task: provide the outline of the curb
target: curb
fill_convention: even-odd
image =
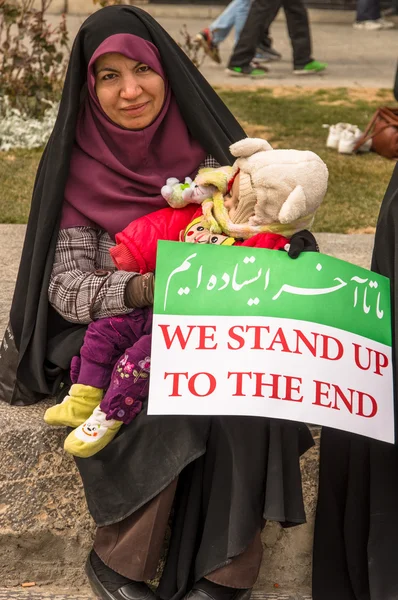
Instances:
[[[143,0],[136,0],[133,4],[146,11],[155,18],[201,19],[212,20],[215,18],[224,10],[225,6],[216,5],[176,4],[152,4]],[[49,11],[50,14],[60,14],[66,10],[68,16],[80,16],[85,17],[99,9],[98,5],[94,5],[91,0],[55,0],[54,1]],[[312,23],[338,24],[347,23],[352,24],[355,19],[355,11],[351,10],[337,10],[313,8],[309,8],[308,11],[310,19]],[[276,18],[277,21],[285,21],[284,12],[281,10]]]

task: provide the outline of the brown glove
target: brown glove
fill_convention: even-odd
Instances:
[[[137,308],[149,306],[153,305],[154,295],[154,273],[148,273],[143,275],[137,275],[128,281],[125,291],[125,303],[128,308]]]

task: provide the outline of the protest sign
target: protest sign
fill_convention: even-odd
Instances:
[[[158,242],[149,403],[148,414],[239,415],[271,417],[324,425],[390,442],[394,442],[393,392],[391,354],[391,325],[389,279],[343,261],[319,253],[302,253],[298,259],[292,261],[285,252],[244,247],[229,247],[168,242]]]

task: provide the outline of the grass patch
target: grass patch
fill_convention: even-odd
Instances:
[[[330,174],[328,193],[317,215],[314,230],[329,232],[371,232],[375,226],[380,205],[395,163],[373,153],[347,157],[324,147],[328,131],[321,125],[337,123],[341,121],[350,122],[364,128],[375,110],[382,104],[395,104],[390,90],[364,90],[339,88],[329,89],[313,89],[282,87],[257,89],[248,87],[239,90],[228,88],[218,89],[220,95],[242,124],[250,136],[267,138],[275,147],[284,148],[308,149],[318,153],[328,166]],[[14,150],[6,153],[0,153],[0,223],[23,223],[27,221],[34,179],[42,150]]]
[[[0,152],[0,223],[26,223],[28,218],[32,191],[36,172],[42,152],[40,149],[28,150],[18,150],[20,149],[7,152]]]
[[[344,233],[358,231],[371,231],[376,224],[380,204],[396,162],[385,159],[374,153],[351,156],[340,155],[335,151],[326,149],[325,144],[328,131],[322,124],[332,124],[343,121],[353,123],[363,129],[377,108],[382,104],[395,104],[391,92],[387,90],[348,90],[343,88],[310,90],[303,88],[280,87],[259,89],[248,88],[239,93],[230,89],[218,89],[220,95],[241,123],[249,135],[266,137],[276,148],[286,148],[307,149],[316,152],[326,163],[329,169],[330,177],[327,195],[317,214],[313,230],[320,231]]]

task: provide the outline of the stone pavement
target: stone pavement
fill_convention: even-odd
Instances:
[[[46,591],[45,587],[42,590],[28,591],[12,588],[0,588],[0,600],[94,600],[96,597],[88,592],[74,593],[70,590],[61,592],[55,591]],[[253,591],[252,600],[311,600],[310,595],[303,595],[292,593],[277,592],[273,593],[266,593]]]
[[[61,592],[53,591],[46,591],[45,589],[32,591],[22,589],[8,588],[0,588],[0,600],[94,600],[95,596],[87,593],[74,593],[70,591]]]
[[[355,17],[354,11],[338,11],[309,9],[314,58],[329,63],[329,69],[322,75],[296,76],[292,74],[291,48],[282,11],[271,27],[275,48],[283,54],[282,61],[270,64],[270,71],[267,78],[255,81],[249,78],[234,78],[225,73],[225,65],[232,50],[234,39],[233,32],[220,47],[223,65],[217,65],[207,58],[201,68],[202,73],[212,85],[242,87],[250,85],[257,87],[272,86],[323,87],[392,88],[397,58],[397,53],[391,50],[397,47],[398,39],[398,29],[372,32],[355,30],[351,27]],[[154,15],[176,41],[182,39],[180,31],[185,24],[190,34],[194,34],[208,25],[220,9],[219,7],[188,5],[154,5],[148,4],[141,7]],[[72,39],[87,15],[68,15],[68,26]],[[56,15],[50,15],[53,24],[60,18]],[[266,107],[264,107],[264,117],[266,117]]]

